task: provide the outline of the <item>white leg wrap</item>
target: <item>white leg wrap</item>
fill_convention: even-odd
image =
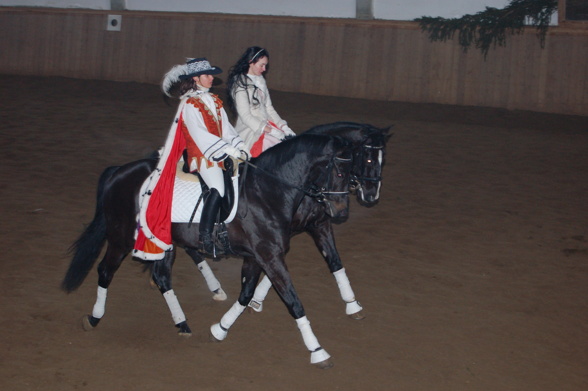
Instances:
[[[335,277],[342,299],[346,302],[350,302],[355,301],[355,297],[348,278],[346,275],[345,268],[343,268],[333,273],[334,278]]]
[[[323,361],[331,357],[325,350],[321,348],[311,328],[310,323],[306,316],[296,319],[297,325],[302,335],[305,344],[307,348],[311,353],[311,363],[314,364]]]
[[[263,308],[263,302],[267,295],[272,285],[268,277],[264,275],[264,277],[258,285],[255,290],[253,298],[249,304],[249,308],[250,307],[257,312],[261,312]]]
[[[101,319],[103,316],[105,312],[105,304],[107,296],[107,289],[98,286],[97,293],[97,299],[93,308],[92,315],[94,318]]]
[[[201,261],[197,266],[199,270],[202,274],[205,280],[210,291],[214,292],[221,288],[221,285],[208,264],[207,261]]]
[[[210,330],[212,334],[217,340],[221,341],[225,339],[227,335],[229,329],[234,323],[238,317],[242,314],[246,307],[241,305],[237,300],[230,309],[224,314],[219,323],[212,325]]]
[[[320,346],[317,339],[314,334],[311,328],[310,323],[306,316],[304,316],[296,320],[297,325],[302,335],[305,344],[307,348],[310,352],[317,350]]]
[[[349,315],[357,313],[363,309],[360,304],[356,301],[353,290],[350,285],[350,281],[346,275],[345,268],[343,268],[333,273],[337,283],[342,298],[346,303],[346,314]]]
[[[182,310],[178,300],[172,288],[170,290],[164,293],[163,295],[170,310],[174,324],[178,324],[186,320],[185,316]]]

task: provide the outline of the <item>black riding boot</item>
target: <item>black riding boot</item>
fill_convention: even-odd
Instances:
[[[199,225],[199,251],[208,255],[216,256],[214,241],[212,236],[215,222],[216,222],[220,207],[222,198],[219,193],[218,190],[213,188],[210,192],[204,203],[201,217]]]

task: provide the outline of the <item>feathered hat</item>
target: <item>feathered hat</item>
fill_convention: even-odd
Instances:
[[[173,66],[165,75],[162,84],[162,90],[167,96],[171,96],[169,92],[172,86],[180,81],[205,74],[213,75],[221,73],[222,71],[219,67],[211,66],[209,62],[206,58],[197,58],[195,59],[187,59],[186,64],[181,64]]]

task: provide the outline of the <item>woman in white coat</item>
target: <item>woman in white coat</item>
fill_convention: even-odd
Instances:
[[[237,117],[235,128],[251,152],[251,157],[256,157],[262,152],[281,141],[287,136],[294,136],[295,134],[288,126],[286,121],[281,118],[273,106],[264,76],[269,63],[269,54],[267,50],[257,46],[253,46],[246,49],[235,65],[230,69],[227,86],[229,106],[236,111]]]

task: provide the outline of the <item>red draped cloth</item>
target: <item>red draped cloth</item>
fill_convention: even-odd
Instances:
[[[158,260],[163,258],[166,251],[172,249],[171,224],[171,216],[172,202],[177,163],[186,147],[186,141],[181,130],[182,119],[181,115],[172,137],[171,130],[157,168],[148,179],[149,183],[141,194],[141,209],[137,226],[136,239],[133,256],[146,260]]]

